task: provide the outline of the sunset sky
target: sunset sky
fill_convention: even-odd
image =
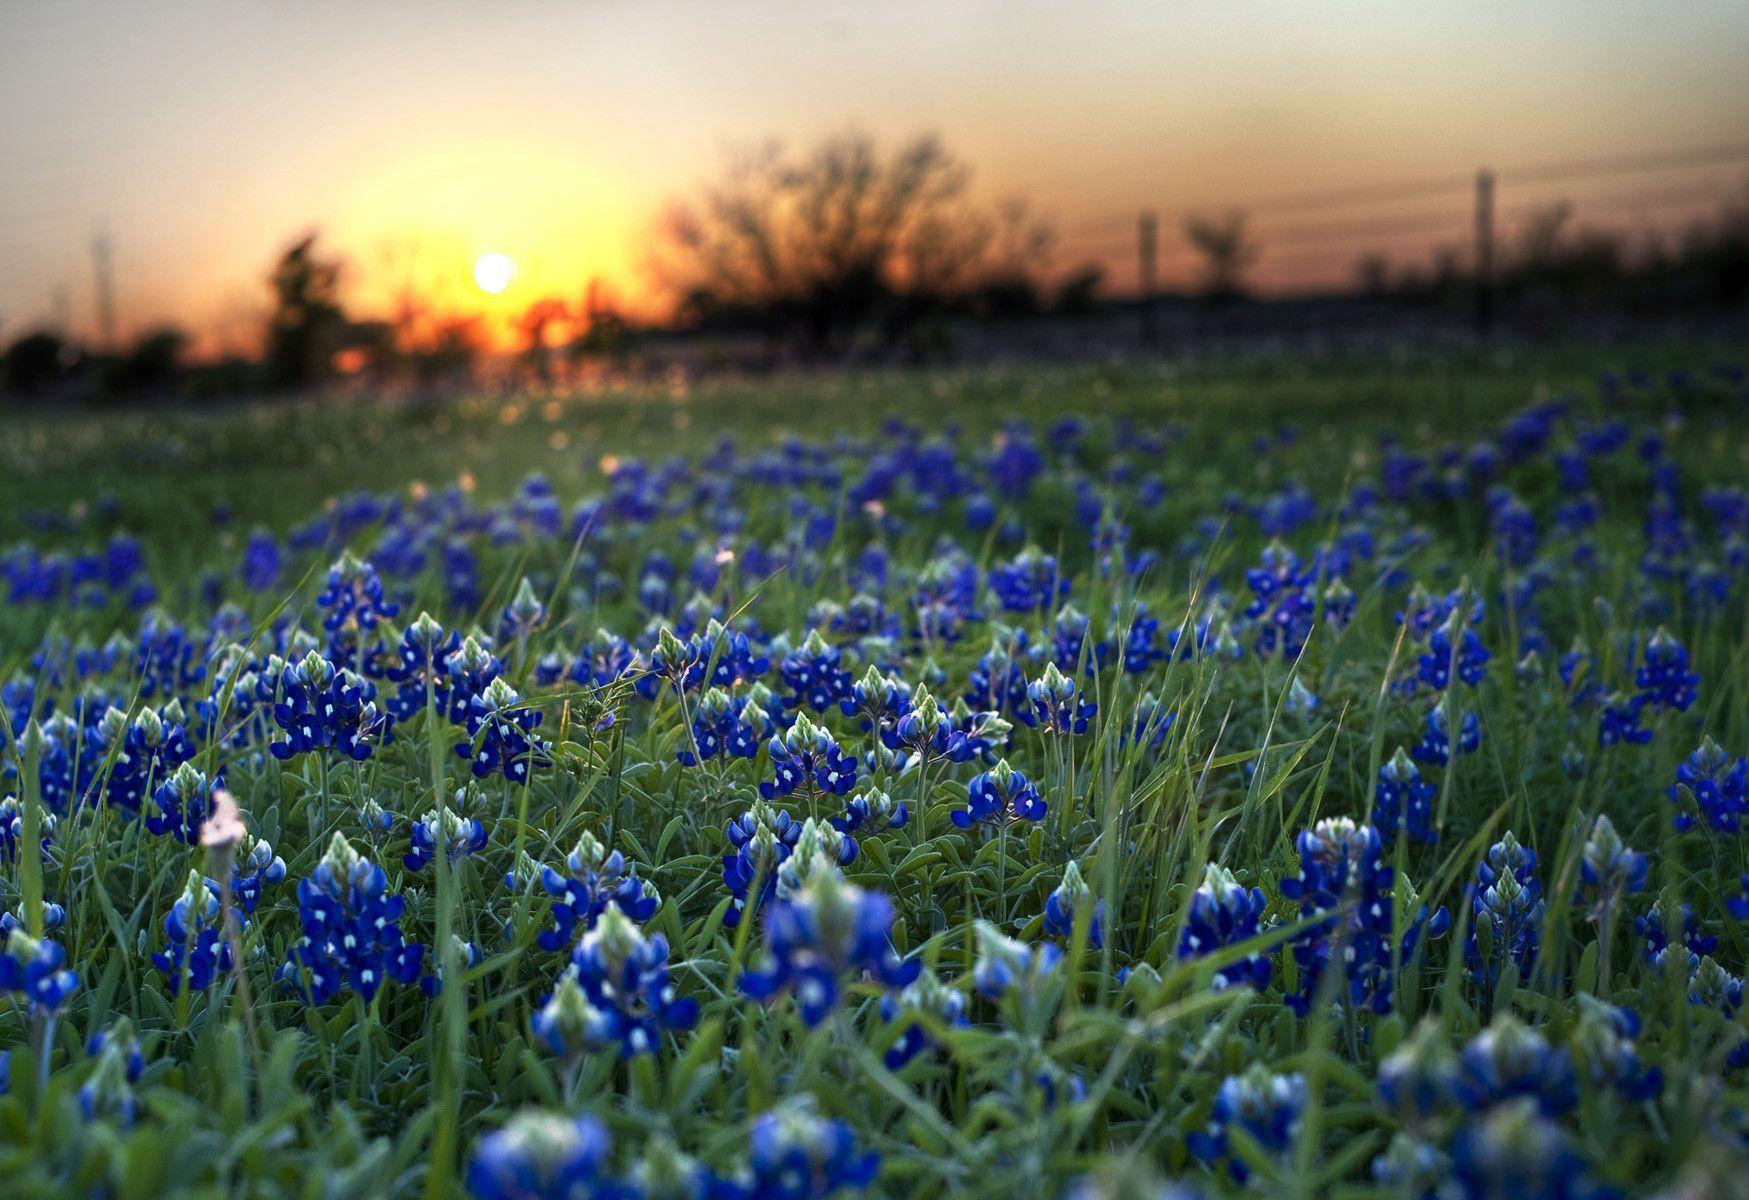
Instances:
[[[1466,176],[1477,170],[1749,139],[1749,5],[1733,0],[1663,5],[1592,0],[1486,3],[1327,2],[975,3],[586,2],[160,3],[139,0],[5,1],[0,7],[0,341],[65,309],[79,330],[94,325],[90,238],[100,228],[111,235],[124,328],[168,318],[218,341],[241,337],[260,302],[266,266],[295,233],[314,226],[348,263],[359,307],[381,306],[409,279],[461,309],[506,314],[547,293],[575,296],[595,276],[634,304],[649,297],[643,245],[659,204],[714,173],[727,148],[775,135],[799,146],[854,125],[889,140],[934,130],[976,168],[976,191],[992,198],[1024,194],[1063,231],[1058,265],[1109,256],[1123,285],[1129,222],[1145,206],[1167,217],[1167,281],[1187,269],[1173,246],[1176,214],[1345,185]],[[1598,203],[1679,207],[1745,173],[1742,167],[1595,184]],[[1263,256],[1257,281],[1278,288],[1344,276],[1363,244]],[[519,275],[498,298],[475,287],[471,265],[488,251],[513,257]],[[1462,227],[1463,196],[1444,202]]]

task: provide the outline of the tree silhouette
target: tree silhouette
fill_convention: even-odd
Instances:
[[[680,300],[680,314],[696,323],[738,324],[788,338],[810,358],[844,351],[857,333],[878,326],[890,337],[947,297],[966,295],[982,280],[997,224],[965,195],[970,172],[933,136],[918,137],[885,155],[868,136],[853,132],[828,139],[806,155],[792,157],[774,142],[733,159],[724,179],[705,188],[696,200],[673,204],[664,219],[657,271]]]
[[[1224,300],[1241,296],[1244,273],[1256,259],[1260,249],[1249,237],[1246,213],[1234,208],[1219,216],[1191,216],[1184,221],[1185,237],[1204,260],[1204,292],[1210,299]]]
[[[267,386],[284,389],[305,387],[325,377],[345,321],[338,297],[340,266],[317,257],[314,232],[299,239],[281,256],[269,279],[274,307],[269,318],[264,367]]]

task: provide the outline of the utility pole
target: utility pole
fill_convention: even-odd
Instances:
[[[94,262],[98,331],[102,349],[111,355],[118,352],[116,335],[112,256],[111,245],[107,234],[100,231],[93,236],[91,247]]]
[[[1144,211],[1138,217],[1138,275],[1141,304],[1141,335],[1144,346],[1153,346],[1157,336],[1156,321],[1157,271],[1157,216],[1152,212]]]
[[[1476,177],[1474,272],[1477,333],[1485,339],[1491,334],[1494,321],[1494,202],[1495,178],[1493,172],[1483,168]]]

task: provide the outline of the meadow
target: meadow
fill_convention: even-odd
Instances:
[[[1018,1196],[1680,1197],[1726,1195],[1749,1147],[1749,1032],[1740,1002],[1749,926],[1749,589],[1749,379],[1741,346],[1625,346],[883,373],[631,388],[586,395],[264,401],[225,408],[7,414],[0,446],[0,927],[0,1173],[8,1196],[663,1198]]]

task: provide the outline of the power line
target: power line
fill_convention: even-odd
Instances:
[[[1505,170],[1497,174],[1512,183],[1557,182],[1602,176],[1632,174],[1749,161],[1749,142],[1718,145],[1578,160]]]

